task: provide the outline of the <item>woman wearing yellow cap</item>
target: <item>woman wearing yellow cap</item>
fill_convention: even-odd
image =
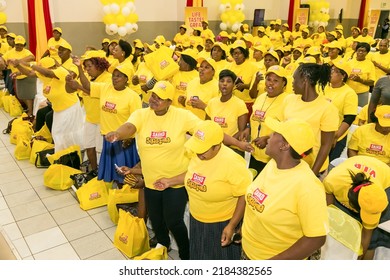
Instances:
[[[331,151],[329,157],[329,162],[339,157],[346,146],[349,128],[355,120],[357,114],[358,102],[357,96],[354,90],[347,85],[346,82],[351,72],[351,69],[348,63],[341,59],[342,60],[332,60],[333,64],[331,71],[330,83],[324,89],[324,96],[335,105],[338,110],[339,118],[339,127],[334,136],[334,139]]]
[[[380,160],[389,165],[390,165],[390,105],[381,105],[383,106],[378,106],[374,114],[371,114],[372,123],[367,124],[359,127],[354,131],[350,140],[348,144],[348,158],[357,155],[365,155],[374,157]]]
[[[378,224],[390,220],[390,209],[388,206],[390,195],[390,167],[381,161],[373,157],[361,155],[358,155],[347,159],[332,169],[323,181],[325,187],[327,204],[333,204],[363,224],[361,242],[363,251],[359,258],[364,259],[373,259],[376,248],[381,247],[390,248],[390,233],[378,228]]]
[[[58,47],[56,47],[60,45],[64,42],[66,42],[66,40],[62,38],[62,29],[58,27],[57,27],[55,28],[54,28],[52,33],[53,37],[52,37],[48,40],[47,45],[48,48],[42,56],[42,58],[48,56],[52,57],[53,58],[60,63],[61,63],[61,60],[59,56],[58,55]]]
[[[274,132],[268,141],[266,148],[266,153],[271,159],[255,180],[249,185],[245,197],[246,205],[242,228],[242,259],[260,260],[271,259],[287,260],[292,259],[304,259],[308,257],[325,243],[328,225],[328,218],[324,191],[321,183],[311,170],[309,165],[301,159],[310,154],[315,143],[315,139],[311,126],[301,119],[292,118],[284,122],[280,122],[267,116],[264,123]]]

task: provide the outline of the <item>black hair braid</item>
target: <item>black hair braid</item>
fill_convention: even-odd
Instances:
[[[316,86],[318,82],[323,92],[326,85],[330,82],[331,66],[327,64],[320,65],[316,63],[305,63],[300,65],[299,70],[302,76],[307,78],[307,79],[312,87]]]
[[[367,183],[371,183],[370,179],[364,172],[360,172],[356,174],[353,171],[349,170],[348,171],[352,180],[352,183],[350,188],[348,192],[348,195],[349,203],[355,210],[360,211],[360,206],[358,202],[358,200],[359,194],[361,189],[354,191],[355,188],[360,185]]]

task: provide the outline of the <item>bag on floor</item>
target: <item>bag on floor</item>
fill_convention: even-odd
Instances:
[[[73,145],[65,149],[58,151],[51,155],[46,156],[51,164],[60,164],[65,165],[71,167],[75,169],[80,169],[81,161],[82,163],[82,158],[80,148],[78,145]]]
[[[12,126],[10,134],[10,143],[15,145],[17,144],[17,140],[19,137],[32,140],[31,139],[34,132],[32,127],[33,127],[32,123],[28,121],[23,119],[23,114],[22,117],[17,118],[17,119],[12,122]]]
[[[4,89],[0,91],[0,108],[3,107],[4,107],[3,101],[3,97],[5,96],[9,96],[9,93],[7,89],[8,88],[4,88]]]
[[[43,140],[49,142],[49,143],[53,143],[53,141],[51,133],[49,129],[46,124],[44,124],[41,129],[33,134],[33,137],[39,140]]]
[[[47,154],[53,154],[54,152],[54,144],[41,140],[34,139],[32,142],[32,148],[30,158],[30,163],[35,164],[35,166],[39,168],[44,167],[44,168],[49,167],[50,163],[47,158]]]
[[[80,204],[80,209],[87,210],[107,205],[108,196],[108,192],[106,184],[103,180],[97,180],[97,177],[84,184],[78,189],[77,188],[76,194]]]
[[[121,209],[119,211],[119,219],[116,231],[114,237],[114,243],[115,247],[125,254],[127,257],[132,258],[150,250],[149,241],[149,235],[145,224],[144,219],[136,217],[125,211]]]
[[[11,117],[17,117],[22,115],[23,113],[23,108],[21,104],[17,98],[13,95],[9,96],[11,97],[9,103],[9,113]]]
[[[134,257],[133,260],[168,260],[168,256],[167,249],[166,247],[160,244],[159,244],[155,247],[157,248],[153,248],[139,256]]]
[[[81,174],[75,174],[71,176],[71,177],[73,181],[73,186],[77,189],[78,189],[83,185],[95,178],[98,174],[96,170],[92,170],[92,171],[80,173]]]
[[[31,144],[30,139],[22,138],[19,137],[14,151],[14,155],[17,160],[20,160],[29,159],[31,154]]]
[[[65,165],[57,164],[51,164],[48,168],[44,173],[44,185],[52,189],[59,190],[65,190],[69,189],[72,185],[74,181],[69,177],[72,175],[76,174],[81,173],[81,171],[70,167]]]
[[[11,99],[11,95],[6,95],[2,97],[3,106],[5,111],[5,112],[9,113],[10,111],[10,104],[12,97]]]
[[[110,189],[108,193],[107,209],[109,214],[110,218],[114,224],[118,223],[119,216],[119,212],[117,206],[118,204],[129,203],[133,203],[138,202],[138,196],[139,190],[137,189],[132,189],[129,185],[125,184],[126,185],[123,185],[122,189]]]

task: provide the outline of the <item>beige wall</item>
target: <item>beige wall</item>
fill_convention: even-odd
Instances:
[[[50,4],[52,20],[55,26],[63,28],[63,36],[73,45],[75,54],[79,55],[83,53],[87,45],[92,45],[100,48],[100,41],[105,37],[109,37],[105,32],[105,27],[102,21],[103,16],[102,5],[99,0],[49,0]],[[177,31],[179,26],[184,20],[184,8],[187,0],[135,0],[135,4],[139,18],[139,28],[138,32],[124,38],[131,41],[137,38],[147,42],[152,42],[156,35],[160,34],[164,34],[167,39],[171,40]],[[280,17],[283,21],[287,20],[288,14],[289,0],[275,0],[271,1],[257,0],[244,0],[246,21],[247,23],[252,24],[254,9],[258,8],[265,9],[265,19],[266,23]],[[10,31],[24,36],[28,33],[27,24],[28,20],[27,13],[26,0],[7,0],[7,8],[5,12],[8,18],[7,25]],[[331,0],[329,29],[334,28],[340,9],[343,9],[343,24],[348,28],[357,23],[361,0]],[[208,16],[210,27],[215,33],[219,33],[220,15],[219,10],[220,0],[204,0],[204,6],[208,8]],[[371,6],[380,9],[380,4],[390,0],[371,0]],[[308,1],[302,0],[302,4]]]

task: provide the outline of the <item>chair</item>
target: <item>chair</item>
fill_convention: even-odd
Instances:
[[[328,205],[329,223],[329,231],[325,243],[321,249],[321,260],[356,260],[361,252],[361,235],[362,227],[361,223],[333,205]]]

